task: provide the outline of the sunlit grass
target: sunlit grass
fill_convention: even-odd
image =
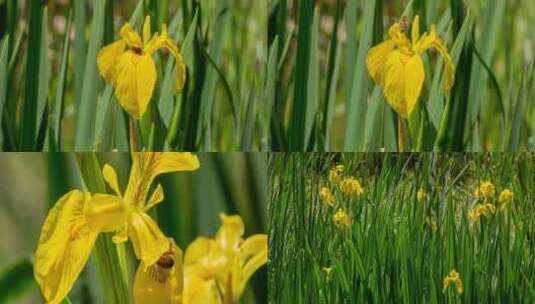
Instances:
[[[534,223],[531,219],[535,214],[534,196],[535,190],[535,154],[347,154],[278,154],[270,157],[270,195],[268,207],[270,241],[269,288],[269,301],[275,303],[432,303],[531,302],[535,301],[535,262]],[[343,192],[341,186],[344,177],[353,177],[361,184],[363,192]],[[334,180],[329,172],[336,165],[344,165],[344,170],[340,178]],[[327,199],[323,187],[329,189],[334,196],[334,203]],[[340,209],[350,218],[341,225]],[[505,200],[510,196],[502,193],[506,188],[513,192],[513,200]],[[449,276],[452,285],[444,290],[444,279]],[[458,273],[462,285],[457,286],[454,270]]]

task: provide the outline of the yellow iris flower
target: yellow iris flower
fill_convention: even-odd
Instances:
[[[146,212],[155,205],[163,200],[163,189],[159,184],[147,201],[147,194],[155,177],[165,173],[196,170],[199,166],[198,157],[189,153],[134,153],[129,182],[124,197],[120,194],[116,172],[110,165],[104,165],[103,174],[106,181],[117,195],[95,194],[74,190],[64,195],[49,212],[43,225],[35,254],[34,273],[43,295],[48,303],[60,303],[69,292],[88,259],[90,252],[99,233],[108,232],[117,232],[113,242],[122,242],[131,238],[136,256],[140,259],[144,270],[155,264],[169,248],[170,244],[157,225]]]
[[[504,206],[510,201],[512,200],[514,195],[512,191],[508,187],[500,192],[498,200],[499,204],[503,207]]]
[[[156,263],[146,268],[140,263],[134,281],[134,300],[136,304],[148,303],[169,304],[178,304],[182,303],[183,278],[182,251],[171,238],[169,250],[162,255]]]
[[[494,196],[495,192],[495,186],[489,181],[483,181],[476,187],[474,191],[474,195],[479,198],[486,200],[486,199],[491,197]]]
[[[417,191],[417,201],[420,202],[424,202],[428,197],[429,196],[425,189],[422,189],[422,188]]]
[[[328,179],[331,183],[335,183],[339,182],[340,179],[345,170],[345,167],[342,165],[336,165],[330,169],[328,175]]]
[[[455,286],[456,291],[459,295],[463,293],[463,286],[462,281],[460,277],[460,274],[454,269],[444,278],[443,283],[443,291],[445,292],[450,285],[450,284],[454,284]]]
[[[443,84],[443,91],[448,92],[453,85],[455,68],[446,46],[437,34],[435,26],[432,25],[429,33],[425,32],[420,36],[419,21],[419,16],[414,16],[410,41],[406,36],[399,22],[394,23],[389,30],[389,39],[370,49],[366,61],[368,70],[375,83],[382,87],[387,101],[401,117],[408,118],[414,109],[420,96],[425,76],[424,66],[421,56],[428,49],[435,48],[445,60],[445,78]]]
[[[183,88],[186,76],[186,67],[177,45],[168,35],[166,25],[162,26],[162,33],[151,34],[150,25],[151,25],[150,16],[147,16],[143,27],[143,38],[135,32],[130,24],[126,23],[119,31],[120,39],[103,48],[98,55],[97,62],[101,75],[106,81],[114,86],[117,98],[122,107],[135,119],[140,119],[145,112],[152,96],[156,81],[156,67],[152,55],[161,48],[167,49],[174,57],[176,62],[176,78],[174,88],[175,92]]]
[[[351,226],[351,219],[349,215],[342,209],[339,209],[333,216],[333,221],[336,227],[337,226],[339,228],[347,228]]]
[[[330,189],[326,187],[321,187],[319,193],[320,198],[323,202],[329,206],[334,206],[335,202],[335,198]]]
[[[220,217],[222,224],[214,239],[199,237],[187,247],[184,260],[184,281],[183,304],[203,303],[207,304],[216,303],[223,303],[228,304],[237,302],[244,290],[246,283],[255,271],[267,262],[268,247],[266,234],[256,234],[243,240],[244,228],[243,220],[238,216],[228,216],[221,213]]]
[[[359,181],[356,179],[352,177],[348,177],[343,179],[340,183],[340,189],[344,194],[352,196],[358,196],[363,195],[364,191]]]

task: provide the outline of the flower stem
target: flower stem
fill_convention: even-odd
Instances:
[[[126,304],[130,303],[128,281],[128,275],[125,260],[126,260],[124,246],[123,244],[118,245],[114,244],[110,235],[106,234],[101,234],[96,241],[94,254],[97,262],[98,271],[105,297],[107,302],[112,303]],[[78,163],[84,183],[88,191],[92,193],[107,193],[105,185],[98,160],[94,153],[79,153],[77,156]]]

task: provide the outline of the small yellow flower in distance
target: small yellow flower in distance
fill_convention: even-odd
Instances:
[[[472,221],[477,221],[482,216],[490,216],[496,213],[496,208],[493,204],[487,203],[483,204],[477,204],[469,213],[469,219]]]
[[[339,209],[333,216],[333,220],[335,225],[340,228],[345,228],[350,227],[351,223],[351,219],[347,213],[342,209]]]
[[[425,190],[421,188],[421,189],[418,190],[417,195],[417,201],[419,202],[423,202],[428,198],[428,194]]]
[[[506,188],[500,192],[498,201],[500,205],[504,206],[505,205],[510,201],[513,199],[513,193],[510,189]]]
[[[335,200],[335,198],[330,189],[326,187],[322,187],[319,192],[320,198],[324,203],[330,206],[334,206]]]
[[[156,81],[157,71],[152,55],[160,49],[166,49],[175,57],[176,71],[174,89],[175,93],[183,88],[186,76],[186,68],[177,44],[168,36],[166,24],[162,26],[162,34],[156,33],[152,36],[150,27],[151,23],[150,16],[146,16],[142,38],[135,32],[130,24],[126,23],[119,32],[120,39],[105,47],[99,52],[97,60],[98,67],[103,78],[115,88],[117,98],[122,107],[135,119],[140,119],[145,112],[152,96]]]
[[[399,22],[394,23],[389,30],[389,39],[370,49],[366,61],[368,70],[375,83],[382,87],[387,101],[401,117],[408,118],[414,109],[420,96],[425,76],[424,64],[421,57],[424,52],[432,48],[436,49],[445,60],[444,80],[442,88],[444,92],[449,92],[454,82],[455,68],[451,57],[446,46],[437,33],[434,24],[430,28],[430,32],[420,35],[419,22],[419,16],[415,15],[413,22],[410,41],[405,34]]]
[[[244,239],[244,223],[240,216],[228,216],[224,214],[220,214],[222,225],[216,235],[215,239],[200,237],[188,246],[184,259],[184,279],[183,304],[207,303],[205,304],[238,303],[248,281],[255,271],[267,262],[268,247],[266,234],[257,234]]]
[[[137,304],[149,303],[170,304],[178,304],[182,303],[183,280],[182,251],[174,242],[175,241],[169,238],[169,250],[162,255],[155,263],[147,268],[140,262],[135,276],[133,292],[134,292],[134,302]]]
[[[463,286],[462,281],[460,277],[460,274],[454,269],[444,278],[443,283],[443,290],[445,293],[451,283],[455,285],[455,289],[458,294],[462,294],[463,292]]]
[[[330,276],[332,271],[332,267],[323,267],[322,270],[326,275],[328,277]]]
[[[426,222],[431,230],[434,232],[436,232],[438,228],[438,226],[436,220],[430,217],[426,217]]]
[[[495,188],[493,184],[489,181],[482,181],[476,188],[474,192],[475,196],[482,199],[487,199],[491,197],[495,194]]]
[[[337,183],[340,179],[342,175],[345,170],[345,167],[342,165],[335,165],[337,166],[333,167],[329,170],[328,179],[331,183]]]
[[[171,172],[196,170],[199,166],[197,157],[189,153],[134,153],[130,178],[124,197],[119,190],[117,175],[111,166],[105,165],[103,169],[104,178],[116,195],[85,193],[75,189],[62,197],[49,212],[43,225],[35,254],[34,271],[35,278],[41,288],[42,294],[48,303],[60,303],[67,295],[85,265],[99,233],[116,232],[113,241],[117,243],[131,239],[136,256],[140,259],[144,269],[154,264],[169,248],[169,241],[160,230],[155,221],[147,214],[147,210],[164,200],[163,188],[159,184],[147,201],[147,195],[152,182],[158,175]]]
[[[343,179],[340,183],[340,190],[345,194],[355,196],[360,196],[364,192],[362,187],[359,181],[356,179],[352,177],[348,177]]]

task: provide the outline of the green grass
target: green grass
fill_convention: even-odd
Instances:
[[[120,2],[110,0],[49,2],[5,0],[0,2],[0,120],[1,126],[0,151],[127,151],[131,150],[246,151],[260,150],[265,119],[262,115],[267,55],[267,3],[260,1],[145,0]],[[168,25],[170,34],[179,46],[188,68],[188,79],[185,89],[175,96],[172,92],[174,61],[164,52],[154,56],[157,68],[157,84],[147,114],[130,128],[129,117],[118,104],[112,88],[104,83],[96,64],[97,55],[102,47],[115,40],[122,25],[129,20],[138,30],[145,15],[152,15],[152,31],[159,31],[163,23]],[[139,144],[131,145],[131,138],[137,138]]]
[[[271,0],[268,44],[271,49],[277,43],[279,66],[276,76],[276,85],[270,88],[275,104],[272,113],[270,147],[276,151],[501,151],[531,150],[534,146],[533,104],[534,74],[532,50],[535,44],[535,36],[526,28],[535,15],[535,6],[529,2],[512,2],[501,0],[490,6],[480,0],[355,1]],[[380,89],[370,78],[365,63],[366,55],[371,47],[386,39],[389,26],[403,16],[411,17],[417,14],[421,16],[421,27],[425,30],[435,23],[441,37],[445,40],[457,68],[455,85],[448,95],[440,91],[443,63],[433,52],[423,56],[426,77],[417,108],[408,120],[399,121],[396,113],[388,106]]]
[[[269,292],[268,298],[271,303],[526,303],[535,301],[535,226],[532,219],[535,214],[534,196],[535,190],[535,154],[529,154],[340,154],[317,153],[313,154],[276,154],[269,157],[269,188],[268,221],[270,257],[268,282]],[[495,215],[473,223],[467,217],[468,213],[477,202],[473,194],[475,185],[487,179],[495,185],[497,193],[508,186],[514,193],[514,200]],[[345,165],[345,175],[357,177],[364,189],[364,195],[351,198],[343,194],[327,178],[328,170],[336,164]],[[465,292],[458,296],[450,289],[443,293],[443,279],[453,269],[459,271]],[[332,215],[340,208],[345,208],[352,219],[351,228],[341,229],[333,225]],[[332,208],[320,200],[318,193],[322,185],[331,188],[336,198],[336,205]],[[416,194],[419,189],[425,189],[430,195],[424,202],[417,202]],[[428,220],[436,221],[438,230],[433,231]],[[324,267],[332,268],[330,275],[323,271]]]

